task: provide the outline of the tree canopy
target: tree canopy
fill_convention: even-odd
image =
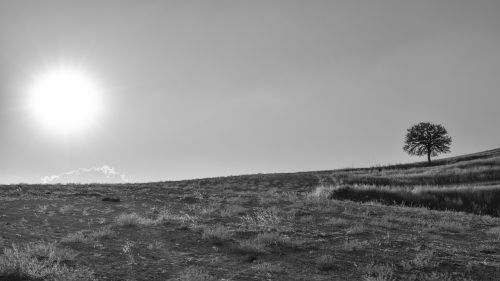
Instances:
[[[450,152],[450,146],[452,140],[444,126],[427,122],[421,122],[421,123],[414,125],[408,129],[405,139],[405,143],[403,147],[404,151],[411,155],[415,155],[419,156],[426,155],[429,163],[431,162],[431,156],[436,156],[442,153],[446,153]]]

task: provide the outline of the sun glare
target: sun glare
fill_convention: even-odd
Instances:
[[[52,69],[41,74],[35,78],[29,89],[28,98],[29,107],[31,112],[40,125],[53,132],[68,134],[81,132],[89,127],[97,119],[101,109],[101,90],[93,79],[82,70],[75,67],[71,67],[65,66]]]

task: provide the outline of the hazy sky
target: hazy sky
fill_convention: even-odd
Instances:
[[[41,182],[43,177],[86,169],[116,175],[115,180],[150,181],[264,172],[286,172],[363,166],[424,160],[406,155],[402,148],[404,135],[408,127],[420,121],[443,123],[453,138],[451,156],[500,147],[500,1],[441,0],[417,1],[348,0],[342,1],[234,1],[0,1],[0,183]],[[77,136],[60,137],[41,128],[26,107],[26,89],[33,75],[61,62],[78,64],[91,74],[103,89],[104,107],[96,125]]]

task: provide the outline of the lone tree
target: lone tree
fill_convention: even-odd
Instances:
[[[431,156],[436,156],[441,153],[446,153],[450,152],[450,145],[452,140],[443,126],[439,124],[434,124],[427,122],[421,122],[421,123],[414,125],[408,129],[405,139],[405,144],[402,149],[409,154],[418,156],[427,155],[428,162],[431,163]]]

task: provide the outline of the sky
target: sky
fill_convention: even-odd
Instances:
[[[218,1],[65,1],[0,1],[0,183],[25,183],[54,182],[58,180],[83,181],[89,173],[93,181],[143,182],[257,173],[306,171],[403,163],[426,159],[407,155],[402,149],[406,129],[422,120],[444,125],[453,139],[450,157],[500,147],[500,78],[500,1],[434,0],[380,0],[296,1],[292,0]],[[34,118],[27,103],[27,94],[34,77],[60,64],[73,65],[85,70],[101,90],[101,111],[89,127],[70,135],[51,132]]]

